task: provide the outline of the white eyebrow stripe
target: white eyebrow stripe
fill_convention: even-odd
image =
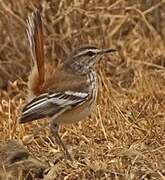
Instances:
[[[91,51],[92,52],[97,53],[101,51],[98,49],[87,49],[77,54],[75,57],[80,56],[86,54],[86,53]]]

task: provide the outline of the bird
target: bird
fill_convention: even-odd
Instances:
[[[96,104],[97,97],[98,91],[98,76],[95,69],[95,64],[102,58],[104,54],[115,52],[117,50],[110,48],[100,49],[93,45],[82,45],[74,49],[63,62],[59,67],[55,67],[45,60],[44,53],[44,42],[43,23],[40,11],[37,9],[28,16],[27,21],[27,34],[30,46],[31,55],[33,60],[31,73],[29,74],[28,85],[28,101],[26,105],[22,108],[21,114],[19,119],[19,123],[25,123],[40,119],[46,118],[50,118],[50,130],[54,137],[57,143],[61,148],[66,155],[67,159],[72,160],[72,158],[69,152],[63,142],[59,134],[59,128],[61,124],[70,123],[75,123],[86,118],[90,115],[94,108]]]

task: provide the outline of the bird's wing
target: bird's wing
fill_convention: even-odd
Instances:
[[[30,102],[23,108],[22,113],[20,120],[20,123],[24,123],[42,118],[49,117],[51,117],[57,115],[57,116],[61,114],[67,110],[75,106],[78,106],[83,103],[87,100],[89,95],[88,93],[80,92],[65,91],[65,92],[50,93],[45,93],[35,98]]]

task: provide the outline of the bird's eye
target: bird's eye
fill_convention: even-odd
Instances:
[[[96,54],[92,51],[89,51],[88,54],[90,56],[92,56]]]

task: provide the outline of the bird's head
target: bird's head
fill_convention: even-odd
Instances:
[[[109,53],[117,51],[114,49],[109,48],[107,49],[100,49],[94,46],[86,45],[87,46],[82,46],[73,50],[73,51],[68,58],[66,62],[66,65],[69,66],[77,71],[87,70],[99,61],[103,55]]]

